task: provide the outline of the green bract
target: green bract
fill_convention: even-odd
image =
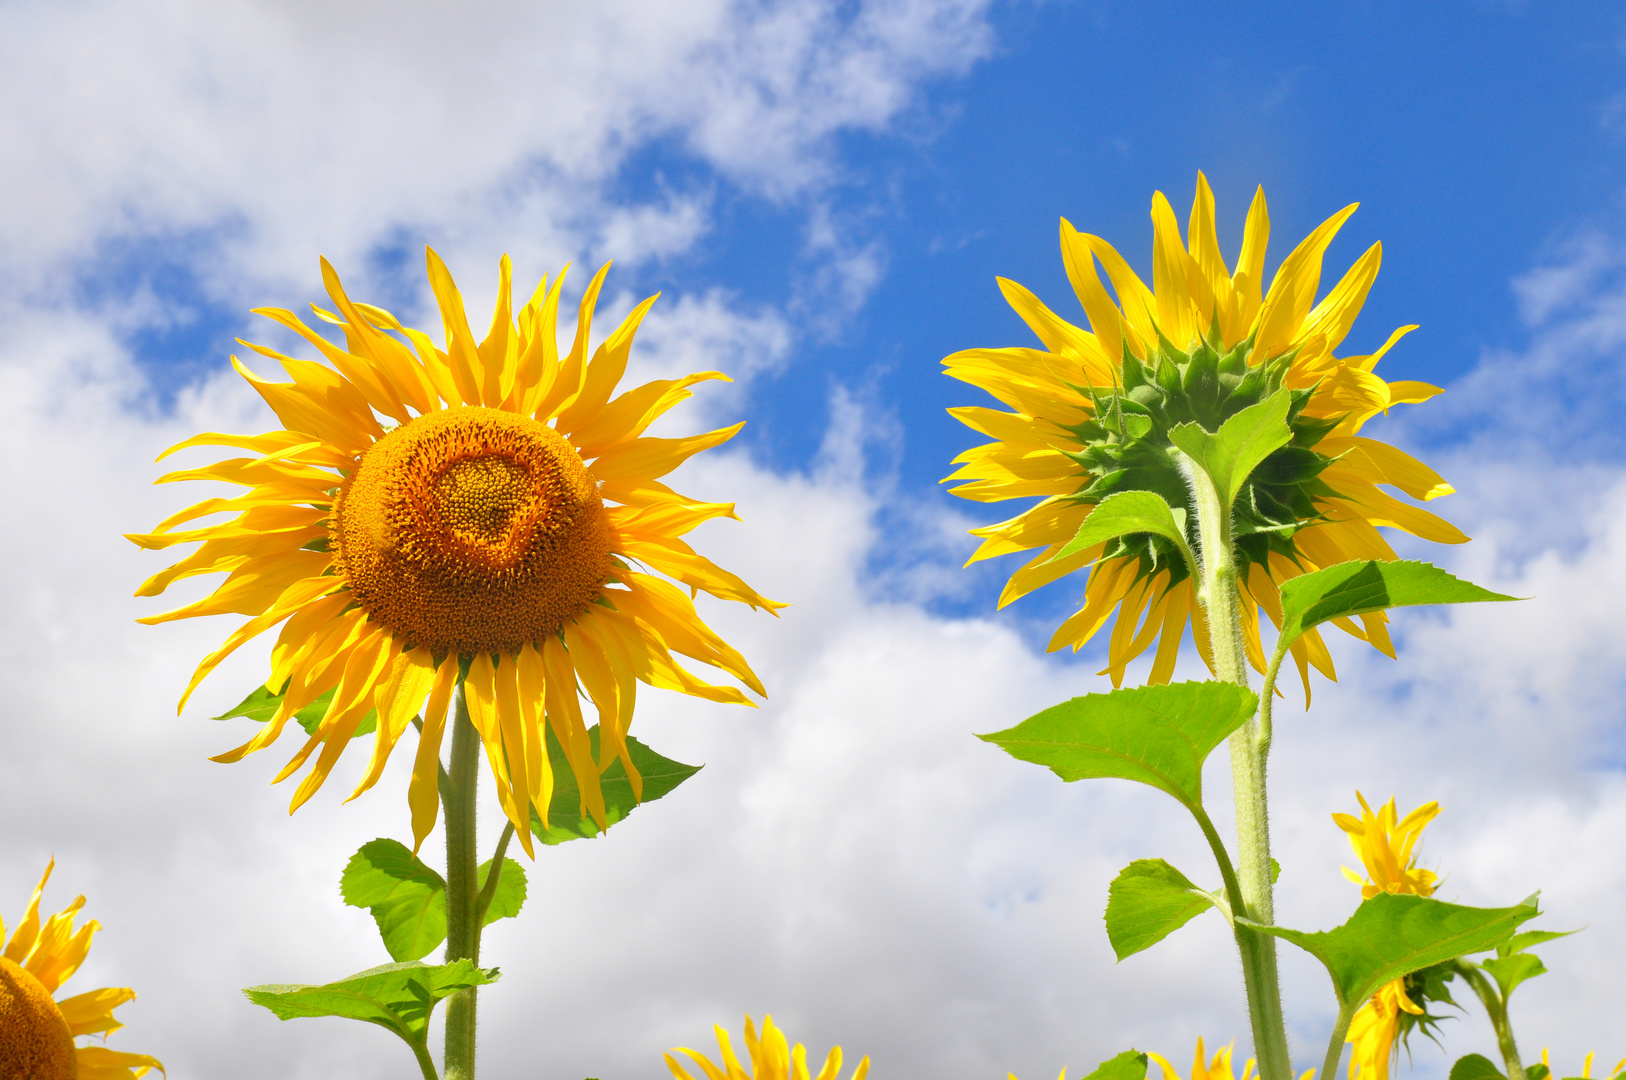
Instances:
[[[1154,360],[1144,363],[1124,348],[1121,387],[1080,387],[1094,402],[1095,418],[1069,429],[1084,445],[1084,449],[1067,454],[1085,470],[1089,481],[1071,498],[1094,505],[1117,493],[1136,490],[1157,493],[1184,520],[1188,543],[1197,542],[1195,510],[1188,482],[1178,463],[1170,430],[1191,423],[1215,434],[1226,420],[1280,392],[1293,352],[1257,366],[1248,364],[1254,341],[1251,337],[1221,355],[1217,327],[1185,353],[1161,336]],[[1338,497],[1336,492],[1317,477],[1333,459],[1312,449],[1341,419],[1304,417],[1313,389],[1285,390],[1291,441],[1267,454],[1237,486],[1234,503],[1234,535],[1239,561],[1266,565],[1270,551],[1293,557],[1292,533],[1322,518],[1315,500]],[[1174,541],[1155,532],[1120,535],[1104,553],[1103,558],[1139,557],[1143,576],[1168,567],[1173,585],[1190,575]]]

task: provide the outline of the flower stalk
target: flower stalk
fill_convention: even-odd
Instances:
[[[1465,959],[1457,959],[1453,965],[1457,973],[1461,975],[1478,996],[1485,1008],[1496,1035],[1499,1050],[1503,1057],[1508,1080],[1524,1080],[1524,1071],[1509,1020],[1506,1000],[1485,976],[1483,970],[1476,964]]]
[[[480,739],[471,722],[463,686],[457,689],[450,765],[442,792],[447,846],[446,898],[447,932],[444,958],[447,964],[466,958],[478,966],[479,935],[476,833],[476,798],[479,764]],[[472,987],[449,996],[446,1003],[444,1080],[472,1080],[475,1073],[477,988]]]
[[[1232,529],[1232,509],[1207,472],[1176,450],[1192,492],[1199,541],[1198,566],[1192,569],[1198,583],[1198,597],[1208,621],[1216,673],[1222,680],[1248,687],[1246,660],[1239,617],[1240,595]],[[1266,926],[1274,923],[1266,787],[1266,756],[1269,740],[1256,718],[1233,733],[1228,741],[1232,768],[1238,839],[1236,874],[1245,909],[1234,914]],[[1280,995],[1274,937],[1239,925],[1234,928],[1242,962],[1255,1050],[1262,1080],[1290,1080],[1292,1072]]]

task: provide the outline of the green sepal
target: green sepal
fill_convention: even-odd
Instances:
[[[547,746],[554,779],[554,789],[549,804],[549,820],[545,827],[534,806],[531,811],[531,830],[542,843],[552,846],[577,839],[592,838],[600,834],[597,824],[584,808],[579,787],[568,760],[552,731],[547,729]],[[629,757],[642,778],[642,802],[647,803],[663,797],[704,767],[689,765],[664,757],[629,735],[625,740]],[[598,778],[604,802],[606,830],[622,820],[641,802],[634,795],[631,782],[621,761],[617,758]],[[597,760],[600,744],[599,725],[593,725],[588,732],[593,758]]]
[[[1513,600],[1517,598],[1491,592],[1427,563],[1406,560],[1392,561],[1348,561],[1286,580],[1279,585],[1283,616],[1281,633],[1289,644],[1314,626],[1335,619],[1403,606]]]
[[[1225,421],[1216,432],[1211,433],[1196,423],[1182,424],[1168,430],[1169,440],[1209,475],[1227,507],[1233,505],[1245,482],[1260,464],[1292,440],[1292,431],[1287,421],[1289,393],[1279,389],[1269,397],[1240,411]]]
[[[1508,1080],[1489,1059],[1476,1053],[1459,1058],[1451,1067],[1448,1080]]]
[[[1217,909],[1229,919],[1229,911],[1215,895],[1200,889],[1169,863],[1160,859],[1142,859],[1133,862],[1123,869],[1111,883],[1105,921],[1109,940],[1119,961],[1156,943],[1210,907]]]
[[[1276,884],[1280,876],[1281,870],[1280,864],[1274,857],[1267,858],[1269,873],[1269,880],[1272,885]]]
[[[267,723],[279,710],[288,686],[286,681],[283,690],[274,694],[265,686],[258,686],[234,708],[212,719],[225,720],[237,717],[246,717],[260,723]],[[309,704],[292,716],[308,734],[314,734],[327,712],[336,691],[336,687],[321,694]],[[352,737],[359,737],[373,732],[376,728],[376,710],[369,710]]]
[[[1019,759],[1048,767],[1065,781],[1109,777],[1139,781],[1164,791],[1201,816],[1202,764],[1209,752],[1253,715],[1258,699],[1252,691],[1228,682],[1207,681],[1129,688],[1074,698],[1043,711],[1005,731],[978,736]]]
[[[1147,1054],[1131,1049],[1102,1062],[1082,1080],[1146,1080],[1149,1061]]]
[[[447,925],[444,879],[397,840],[381,838],[364,844],[351,858],[340,878],[341,897],[347,905],[370,910],[386,949],[396,961],[419,960],[445,941]],[[502,871],[481,925],[518,914],[527,896],[526,871],[513,859],[504,859]],[[476,880],[483,886],[492,863],[489,859],[477,869]]]
[[[336,1016],[373,1023],[393,1032],[417,1051],[425,1045],[430,1015],[438,1002],[457,991],[489,984],[500,978],[498,968],[481,969],[465,958],[450,964],[438,965],[410,962],[381,965],[328,984],[270,984],[246,988],[243,992],[251,1002],[266,1008],[283,1020],[304,1017]]]
[[[1508,940],[1518,925],[1539,914],[1533,896],[1515,907],[1496,909],[1464,907],[1425,897],[1382,893],[1364,901],[1347,922],[1331,931],[1309,933],[1237,919],[1238,923],[1296,944],[1321,960],[1329,972],[1341,1007],[1364,1001],[1385,983],[1441,961],[1489,950]]]

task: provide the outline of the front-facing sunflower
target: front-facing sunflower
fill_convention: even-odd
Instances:
[[[79,1036],[106,1036],[124,1026],[112,1013],[137,995],[129,988],[101,988],[56,1001],[54,995],[84,962],[100,924],[92,920],[75,929],[76,917],[85,904],[84,895],[42,922],[39,911],[41,897],[54,867],[54,859],[47,867],[18,926],[7,940],[3,918],[0,923],[0,1080],[134,1080],[163,1065],[151,1056],[118,1051],[99,1045],[75,1046]]]
[[[343,349],[283,309],[258,310],[315,346],[332,366],[247,346],[281,363],[292,383],[266,382],[233,360],[285,427],[256,437],[205,433],[170,448],[228,445],[251,455],[165,475],[159,482],[204,478],[245,486],[240,497],[207,499],[130,538],[148,549],[201,541],[196,552],[145,582],[136,595],[156,595],[177,579],[222,571],[229,575],[209,597],[143,623],[229,612],[252,617],[201,663],[180,702],[234,649],[281,622],[265,693],[279,696],[275,713],[258,736],[216,760],[234,761],[277,740],[288,720],[316,705],[321,720],[278,781],[321,754],[293,797],[292,810],[314,795],[357,730],[376,723],[371,765],[351,799],[376,783],[398,738],[421,709],[422,728],[409,796],[419,845],[437,820],[439,755],[453,689],[462,677],[470,719],[483,742],[504,809],[529,852],[531,808],[545,821],[554,784],[546,741],[549,727],[576,775],[584,809],[604,825],[598,774],[619,758],[638,790],[642,789],[625,743],[637,681],[723,702],[750,703],[740,689],[703,682],[673,659],[673,651],[726,671],[759,695],[764,689],[742,656],[703,624],[684,589],[645,570],[657,571],[688,588],[771,611],[781,607],[693,550],[681,537],[707,519],[734,516],[732,504],[694,502],[659,481],[689,457],[732,438],[742,424],[678,440],[643,436],[650,424],[718,371],[649,383],[613,397],[639,324],[655,298],[642,302],[588,359],[592,312],[607,266],[582,297],[572,349],[560,355],[556,326],[562,275],[513,313],[509,260],[504,256],[492,329],[477,342],[451,275],[431,249],[427,269],[445,330],[445,349],[377,307],[351,302],[325,259],[321,270],[337,311],[316,313],[344,331]],[[602,738],[596,759],[582,715],[581,692],[596,706]],[[177,532],[183,523],[224,513],[225,522]]]
[[[1448,523],[1379,489],[1386,484],[1424,501],[1453,491],[1434,471],[1392,446],[1359,435],[1363,423],[1392,405],[1427,400],[1439,389],[1416,381],[1388,383],[1372,373],[1377,362],[1412,326],[1401,327],[1372,355],[1335,357],[1378,272],[1382,246],[1375,244],[1317,304],[1323,253],[1354,205],[1329,218],[1287,256],[1266,292],[1261,288],[1269,222],[1262,189],[1251,206],[1237,268],[1229,272],[1218,248],[1212,194],[1201,173],[1185,239],[1163,193],[1153,196],[1153,286],[1150,290],[1106,241],[1061,222],[1061,242],[1068,275],[1092,328],[1088,332],[1058,317],[1022,285],[1000,278],[1002,293],[1046,348],[971,349],[946,358],[947,374],[982,388],[1015,411],[962,406],[949,412],[993,441],[958,456],[955,495],[980,501],[1041,496],[1043,501],[1012,520],[972,531],[985,540],[970,561],[1039,548],[1038,555],[1008,579],[1001,606],[1078,569],[1092,567],[1081,608],[1057,629],[1049,648],[1082,647],[1118,608],[1106,669],[1120,685],[1128,663],[1160,639],[1149,682],[1168,682],[1188,619],[1199,651],[1213,668],[1207,621],[1177,547],[1158,535],[1135,534],[1057,557],[1099,502],[1118,491],[1150,490],[1186,513],[1191,544],[1197,544],[1191,491],[1171,450],[1169,428],[1194,421],[1212,433],[1228,418],[1286,387],[1293,440],[1257,467],[1236,498],[1234,529],[1244,643],[1251,663],[1264,670],[1257,610],[1279,622],[1281,581],[1340,561],[1397,558],[1374,526],[1392,526],[1440,543],[1468,539]],[[1313,629],[1291,646],[1307,691],[1309,665],[1333,678],[1332,658]],[[1376,613],[1336,625],[1393,656],[1384,615]],[[1118,298],[1109,296],[1096,271],[1099,260]]]

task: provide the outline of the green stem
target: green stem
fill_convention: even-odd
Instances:
[[[1238,571],[1233,548],[1231,510],[1205,470],[1180,454],[1194,497],[1200,546],[1198,596],[1208,620],[1216,672],[1221,680],[1248,687],[1247,665],[1241,632]],[[1260,924],[1274,925],[1265,766],[1269,735],[1256,720],[1232,733],[1229,742],[1237,823],[1238,857],[1237,873],[1243,905],[1235,914]],[[1237,938],[1243,966],[1254,1044],[1261,1080],[1291,1080],[1292,1071],[1280,994],[1274,937],[1238,925]]]
[[[479,951],[479,940],[482,933],[486,914],[499,882],[506,850],[516,831],[513,824],[510,820],[505,825],[494,854],[485,881],[476,898],[474,916],[476,942],[474,951],[477,959]]]
[[[1486,977],[1478,965],[1466,960],[1459,959],[1454,962],[1454,969],[1462,976],[1480,999],[1485,1008],[1496,1035],[1499,1049],[1502,1055],[1509,1080],[1524,1080],[1524,1072],[1508,1016],[1507,1002]]]
[[[471,723],[462,685],[457,690],[450,764],[443,793],[447,850],[446,897],[447,929],[445,961],[449,963],[466,958],[478,966],[479,920],[474,916],[477,897],[476,828],[476,798],[481,742]],[[473,1080],[475,1063],[477,987],[451,994],[446,1003],[444,1062],[445,1080]]]
[[[1362,1003],[1357,1002],[1350,1004],[1342,1004],[1330,1039],[1328,1049],[1320,1075],[1320,1080],[1336,1080],[1336,1075],[1351,1022]]]
[[[421,1040],[410,1043],[424,1080],[440,1080],[426,1043]]]

